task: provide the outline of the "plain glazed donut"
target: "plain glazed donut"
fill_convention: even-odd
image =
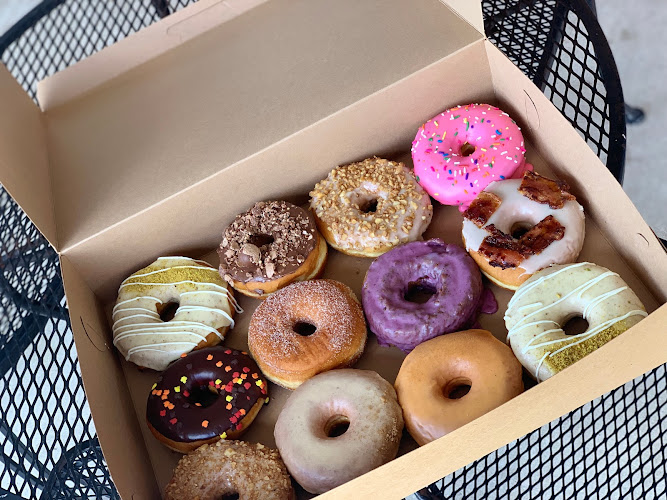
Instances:
[[[402,408],[406,427],[410,434],[420,446],[445,435],[512,399],[523,391],[522,368],[510,349],[486,330],[467,330],[437,337],[419,345],[404,359],[395,382],[399,403]]]
[[[465,210],[470,202],[491,182],[520,176],[524,170],[533,168],[525,160],[525,151],[523,137],[519,128],[509,115],[498,108],[485,104],[470,104],[449,109],[430,120],[420,127],[412,145],[412,154],[417,180],[433,198],[445,205],[458,205],[460,211]]]
[[[487,277],[500,286],[514,290],[535,272],[552,264],[563,264],[575,261],[583,245],[585,229],[583,208],[569,192],[569,186],[563,181],[554,181],[529,171],[525,173],[522,180],[508,180],[491,183],[473,202],[464,214],[463,239],[467,250]],[[526,233],[515,238],[512,234],[517,226]]]
[[[323,270],[327,256],[327,245],[316,229],[314,221],[306,210],[284,201],[257,202],[246,212],[238,215],[224,231],[222,241],[217,251],[220,258],[219,274],[239,292],[254,298],[264,298],[269,294],[293,282],[316,278]]]
[[[505,316],[505,321],[508,331],[507,339],[518,359],[537,381],[543,381],[577,361],[636,324],[648,315],[638,297],[617,274],[603,267],[584,262],[567,265],[554,265],[535,274],[518,289],[510,301]],[[581,316],[589,323],[586,331],[576,335],[566,335],[562,328],[570,318]]]
[[[292,390],[316,374],[330,369],[350,366],[356,362],[363,352],[366,343],[367,331],[362,309],[351,289],[342,283],[332,280],[313,280],[291,284],[268,297],[254,312],[249,326],[248,341],[250,352],[267,378],[273,382]]]
[[[259,443],[253,444],[240,441],[220,441],[211,445],[203,445],[190,454],[181,458],[165,491],[165,500],[218,500],[222,498],[237,498],[241,500],[293,500],[294,493],[289,475],[277,451],[266,447]]]
[[[235,311],[242,312],[233,297],[232,291],[220,277],[215,269],[205,262],[183,257],[160,257],[154,263],[138,271],[123,281],[119,289],[117,302],[112,312],[114,344],[127,360],[139,366],[161,371],[184,353],[216,344],[223,340],[229,328],[234,326],[233,316]],[[166,314],[170,304],[178,305],[171,320],[164,321],[160,314]]]
[[[317,184],[311,193],[311,208],[315,215],[318,227],[329,244],[337,250],[353,256],[376,257],[397,245],[419,239],[431,222],[433,210],[429,196],[416,181],[412,172],[404,164],[377,158],[370,158],[361,162],[337,167],[329,173],[328,177]]]
[[[152,388],[147,401],[146,416],[148,427],[156,438],[171,449],[183,453],[190,452],[202,444],[215,442],[220,439],[234,439],[240,436],[252,422],[268,398],[267,385],[254,361],[245,353],[221,347],[216,347],[195,351],[181,358],[160,375]]]
[[[319,374],[302,384],[289,398],[278,417],[274,432],[276,444],[290,473],[303,488],[312,493],[323,493],[372,470],[395,458],[402,434],[403,420],[393,387],[374,371],[342,369]]]
[[[475,322],[480,311],[493,313],[498,309],[495,300],[482,302],[484,292],[481,275],[474,261],[460,246],[448,244],[439,239],[432,239],[424,242],[413,242],[397,247],[377,258],[368,269],[362,289],[362,304],[371,330],[377,337],[380,345],[395,345],[407,353],[422,342],[437,336],[471,326]],[[410,294],[414,291],[431,294],[425,303],[414,302]]]

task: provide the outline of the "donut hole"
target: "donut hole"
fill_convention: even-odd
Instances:
[[[520,221],[513,224],[510,229],[510,233],[513,238],[519,239],[533,227],[533,224],[525,221]]]
[[[309,336],[315,333],[317,329],[316,326],[306,321],[299,321],[294,324],[292,328],[294,332],[301,336]]]
[[[189,395],[187,399],[189,403],[199,407],[205,408],[210,406],[216,402],[219,396],[219,394],[216,388],[210,385],[198,385],[189,390]]]
[[[404,294],[404,298],[406,301],[419,304],[423,304],[429,301],[437,292],[436,287],[427,280],[426,276],[414,281],[409,282],[406,290]]]
[[[378,205],[378,198],[372,194],[352,192],[350,196],[350,201],[353,205],[357,205],[360,212],[365,213],[373,213],[377,211]]]
[[[583,317],[577,315],[572,317],[565,322],[562,327],[563,332],[568,336],[573,335],[578,335],[583,333],[588,330],[589,324]]]
[[[334,438],[338,437],[342,435],[348,430],[350,425],[350,421],[348,417],[344,415],[335,415],[330,417],[325,424],[324,431],[326,436],[330,438]]]
[[[471,389],[472,382],[468,378],[460,377],[462,378],[457,378],[449,382],[443,389],[443,395],[448,399],[460,399],[467,395]]]
[[[160,319],[164,322],[171,321],[174,317],[178,309],[180,304],[177,300],[171,300],[164,304],[158,304],[158,312]]]
[[[248,242],[253,245],[257,246],[259,248],[272,244],[275,240],[273,236],[265,234],[254,234],[249,237]]]
[[[226,493],[221,496],[220,499],[221,500],[238,500],[241,498],[240,497],[239,493],[235,492],[229,492],[231,493]]]
[[[465,142],[461,147],[461,156],[465,157],[469,156],[475,152],[476,148],[476,147],[467,142]]]

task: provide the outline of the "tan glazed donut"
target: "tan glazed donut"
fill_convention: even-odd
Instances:
[[[403,420],[393,387],[375,372],[366,370],[340,369],[319,374],[307,381],[294,391],[283,408],[276,423],[274,433],[276,444],[290,473],[303,488],[312,493],[323,493],[372,470],[395,458],[402,434]]]
[[[433,209],[429,196],[417,182],[412,171],[402,163],[376,158],[370,158],[361,162],[340,166],[331,171],[327,178],[318,183],[310,194],[311,200],[310,205],[321,233],[332,247],[344,253],[355,256],[376,257],[397,245],[420,239],[432,219]]]
[[[233,296],[232,291],[219,275],[216,269],[205,262],[184,257],[160,257],[155,262],[131,275],[121,283],[116,304],[112,312],[114,344],[127,360],[139,366],[161,371],[183,354],[193,350],[215,345],[224,339],[227,331],[234,326],[234,311],[241,312]],[[160,315],[169,304],[177,305],[173,318],[164,322]]]
[[[266,377],[274,383],[293,390],[306,380],[318,373],[335,368],[350,366],[356,362],[363,352],[366,343],[367,331],[362,309],[353,291],[344,284],[334,280],[312,280],[292,284],[270,295],[254,312],[249,326],[248,337],[249,350]]]
[[[420,446],[430,442],[451,432],[508,401],[523,391],[522,368],[510,349],[486,330],[468,330],[443,335],[419,344],[405,359],[396,378],[395,386],[403,413],[407,430]]]
[[[293,500],[294,493],[289,475],[277,451],[266,447],[259,443],[253,444],[240,441],[219,441],[211,445],[205,444],[181,459],[173,472],[173,476],[166,488],[165,495],[166,500],[217,500],[238,495],[239,500]]]
[[[566,265],[554,265],[535,274],[518,289],[508,304],[505,320],[508,331],[507,339],[517,357],[528,371],[539,381],[543,381],[577,361],[636,324],[648,315],[638,297],[617,274],[603,267],[586,262]],[[562,328],[568,320],[579,315],[588,322],[587,331],[576,335],[566,335]]]

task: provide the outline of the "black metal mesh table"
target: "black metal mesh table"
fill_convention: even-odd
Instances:
[[[4,189],[0,191],[0,498],[118,498],[97,439],[85,396],[68,317],[56,254]],[[419,492],[427,498],[667,498],[666,455],[667,378],[665,365],[480,459]],[[617,178],[622,180],[625,151],[625,122],[622,91],[613,58],[596,19],[583,0],[502,0],[483,2],[486,33],[552,100]],[[0,55],[5,65],[34,98],[36,82],[196,0],[114,0],[46,0],[0,39]]]

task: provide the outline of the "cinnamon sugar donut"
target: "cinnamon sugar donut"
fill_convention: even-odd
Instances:
[[[361,356],[366,343],[367,331],[362,309],[352,290],[342,283],[332,280],[314,280],[291,284],[268,297],[253,313],[248,332],[248,343],[250,352],[267,378],[277,384],[293,390],[306,380],[318,373],[335,368],[350,366]]]
[[[419,239],[431,222],[433,209],[429,196],[417,182],[412,171],[402,163],[371,157],[361,162],[337,167],[329,173],[328,177],[317,184],[311,193],[311,208],[315,214],[317,224],[324,237],[332,247],[344,253],[355,256],[376,257],[397,245]]]
[[[237,498],[241,500],[290,500],[294,498],[294,493],[289,475],[277,451],[266,447],[259,443],[253,444],[240,441],[220,441],[212,445],[203,445],[192,453],[181,458],[165,491],[165,500],[217,500],[221,498]]]
[[[406,428],[419,445],[423,445],[449,433],[497,407],[523,392],[522,368],[509,347],[485,330],[468,330],[436,337],[417,346],[404,360],[395,382],[399,403],[403,410]]]
[[[312,217],[306,210],[285,201],[256,202],[247,212],[238,215],[225,230],[218,252],[220,259],[219,274],[239,292],[251,297],[262,298],[293,282],[316,278],[322,271],[327,257],[327,244],[318,232]]]
[[[341,369],[319,374],[299,386],[287,401],[278,417],[274,432],[276,444],[290,473],[304,489],[312,493],[323,493],[372,470],[395,458],[402,435],[403,420],[393,387],[375,372],[365,370]]]

